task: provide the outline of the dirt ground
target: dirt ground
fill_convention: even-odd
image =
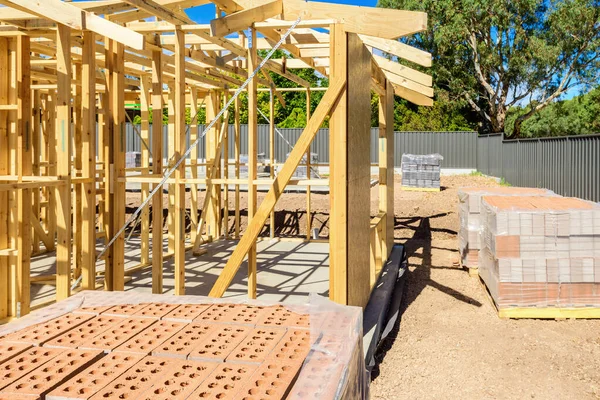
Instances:
[[[370,396],[374,399],[522,399],[527,398],[550,399],[600,399],[600,320],[588,321],[500,320],[485,295],[478,281],[456,266],[458,221],[457,212],[457,189],[462,186],[491,185],[496,184],[487,178],[467,176],[442,177],[443,192],[435,193],[401,192],[396,198],[396,239],[405,243],[409,260],[409,269],[403,301],[401,321],[392,334],[382,345],[378,357],[379,364],[373,372]]]
[[[493,180],[476,176],[442,177],[443,190],[438,193],[406,192],[395,190],[395,237],[397,242],[405,244],[409,260],[409,268],[403,302],[401,319],[388,339],[383,343],[377,356],[378,364],[372,374],[371,399],[514,399],[532,398],[545,399],[600,399],[600,320],[588,321],[499,320],[477,280],[458,267],[457,234],[458,228],[457,191],[460,186],[497,185]],[[306,236],[306,194],[284,194],[276,208],[277,236]],[[328,237],[329,201],[328,195],[312,194],[312,226],[319,228],[320,237]],[[371,215],[376,215],[379,190],[376,186],[371,189]],[[242,231],[246,225],[247,194],[242,192],[240,202],[242,209]],[[140,194],[128,193],[127,204],[130,213],[139,202]],[[233,232],[233,192],[230,192],[229,229]],[[258,193],[260,202],[265,193]],[[262,235],[269,235],[267,226]],[[199,195],[202,205],[202,191]]]

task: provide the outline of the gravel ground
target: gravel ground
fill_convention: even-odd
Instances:
[[[458,227],[457,204],[457,189],[463,186],[497,185],[493,180],[476,176],[441,177],[443,189],[440,193],[407,192],[396,190],[395,203],[395,237],[397,242],[405,244],[409,258],[409,267],[401,320],[391,335],[381,346],[376,367],[372,374],[371,399],[520,399],[527,398],[550,399],[600,399],[600,320],[588,321],[499,320],[478,281],[458,267],[457,236]],[[276,206],[277,236],[306,236],[306,194],[285,194]],[[312,194],[313,227],[319,227],[321,237],[328,237],[329,195]],[[371,189],[371,215],[377,212],[378,190],[376,186]],[[139,202],[140,194],[128,193],[127,202],[129,213]],[[242,192],[240,202],[242,209],[241,228],[246,226],[246,194]],[[233,192],[230,192],[230,232],[233,228]],[[396,188],[400,186],[399,177],[396,177]],[[259,192],[259,202],[266,195]],[[262,235],[269,235],[267,226]],[[203,192],[198,195],[202,204]]]

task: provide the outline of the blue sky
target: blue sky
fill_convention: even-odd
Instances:
[[[215,8],[213,3],[205,5],[196,7],[185,10],[189,17],[199,24],[209,23],[211,19],[215,18]],[[377,0],[318,0],[323,2],[343,4],[354,5],[369,6],[373,7],[377,5]]]

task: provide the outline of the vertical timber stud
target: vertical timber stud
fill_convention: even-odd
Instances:
[[[82,161],[82,89],[81,81],[82,65],[78,63],[72,65],[73,77],[73,81],[80,81],[72,86],[73,105],[72,110],[72,120],[74,140],[73,157],[73,162],[75,177],[81,177]],[[77,279],[81,276],[82,254],[82,190],[83,184],[75,184],[72,193],[72,216],[73,220],[72,224],[73,246],[72,258],[73,268],[73,279]]]
[[[247,87],[248,95],[248,225],[249,225],[256,211],[257,205],[257,193],[254,181],[257,177],[257,108],[257,79],[253,78]],[[257,256],[256,241],[248,251],[247,261],[248,265],[248,298],[255,299],[257,283],[256,279],[257,271]],[[251,33],[250,42],[248,48],[248,75],[252,73],[258,64],[257,59],[256,30],[253,24],[251,28]]]
[[[308,241],[311,237],[311,227],[312,223],[311,212],[311,187],[306,185],[306,224],[307,222],[306,231],[306,235]],[[306,122],[310,121],[311,107],[311,95],[310,88],[306,88]],[[311,147],[310,145],[306,154],[307,160],[306,162],[307,178],[309,181],[311,178]]]
[[[239,96],[235,100],[234,119],[234,123],[235,147],[234,151],[235,165],[235,176],[236,180],[235,191],[235,239],[239,239],[240,235],[240,186],[238,181],[240,177],[240,155],[241,143],[240,120],[240,101]]]
[[[9,55],[8,38],[0,37],[0,104],[8,104],[8,92],[10,73],[8,68],[9,64]],[[0,175],[9,175],[9,165],[8,128],[9,127],[8,118],[9,110],[0,110]],[[9,292],[10,282],[8,257],[0,257],[0,320],[9,316]],[[0,248],[9,248],[8,209],[8,191],[0,191]]]
[[[172,82],[169,90],[167,106],[168,110],[168,134],[167,141],[168,159],[167,163],[169,168],[173,165],[175,146],[175,138],[176,134],[175,127],[175,118],[176,120],[174,101],[175,103],[175,94]],[[174,218],[175,210],[175,193],[174,184],[170,183],[168,185],[168,206],[167,225],[168,247],[168,251],[171,256],[174,252],[175,245],[174,226],[175,222]]]
[[[198,184],[194,183],[190,184],[191,199],[190,216],[191,222],[190,239],[191,243],[195,243],[197,234],[196,224],[199,222],[198,203]],[[192,118],[190,125],[190,143],[194,143],[197,139],[198,135],[198,131],[197,118],[199,110],[198,103],[198,89],[192,86],[190,88],[190,97],[191,101],[190,106],[190,114]],[[198,179],[198,162],[199,146],[197,146],[191,154],[191,158],[190,162],[191,166],[191,175],[192,179]]]
[[[346,138],[347,126],[346,111],[348,95],[345,90],[339,97],[332,110],[330,120],[330,216],[330,279],[329,296],[331,300],[340,304],[347,304],[347,194],[346,182],[347,178],[347,143]],[[341,76],[347,77],[347,50],[346,35],[341,24],[331,25],[330,34],[330,53],[331,65],[330,79]],[[368,237],[363,239],[368,243]]]
[[[81,78],[82,88],[82,110],[81,114],[82,132],[82,176],[86,180],[82,187],[82,242],[81,246],[82,258],[82,289],[87,290],[95,290],[95,244],[96,194],[95,174],[96,162],[96,95],[95,90],[96,86],[95,73],[95,34],[90,31],[83,31],[82,72]]]
[[[208,206],[206,212],[206,216],[202,215],[201,218],[205,218],[207,241],[218,237],[219,227],[219,218],[218,191],[213,183],[209,190],[205,191],[205,196],[209,196]],[[209,177],[212,173],[208,167],[213,164],[216,156],[216,151],[220,125],[217,121],[213,126],[206,134],[205,139],[206,176]],[[206,124],[210,123],[217,116],[219,103],[218,100],[219,96],[215,91],[210,91],[206,98]],[[215,164],[214,168],[218,168]],[[202,210],[203,214],[206,211]]]
[[[229,179],[229,148],[228,144],[229,138],[229,130],[228,121],[223,120],[225,127],[223,134],[223,141],[221,145],[222,149],[223,171],[223,179]],[[229,234],[228,230],[229,224],[229,187],[226,182],[223,186],[223,232],[225,239],[229,239]],[[223,97],[222,101],[223,107],[227,104],[229,92],[228,94],[227,86],[223,92]]]
[[[185,37],[184,32],[178,28],[175,31],[175,95],[174,99],[175,115],[175,141],[174,160],[179,160],[185,151],[186,141],[185,108]],[[181,183],[181,179],[185,179],[185,163],[182,163],[175,172],[175,194],[174,237],[175,241],[174,246],[175,274],[175,295],[185,295],[185,185]]]
[[[149,161],[150,153],[148,149],[150,145],[149,140],[149,120],[150,98],[150,92],[151,78],[146,73],[140,76],[141,91],[140,96],[140,111],[141,121],[140,130],[142,143],[141,146],[141,160],[142,174],[149,174]],[[150,223],[149,218],[150,211],[148,207],[144,207],[140,215],[141,221],[141,247],[140,264],[145,266],[149,264],[150,231],[149,227]],[[141,202],[146,201],[149,195],[149,183],[141,183]]]
[[[26,36],[17,36],[17,103],[18,107],[17,116],[18,141],[17,146],[18,173],[19,177],[32,175],[31,111],[30,66],[30,38]],[[18,292],[15,296],[20,304],[16,315],[20,316],[28,314],[30,310],[30,276],[31,240],[31,223],[32,189],[22,189],[17,192],[18,201],[17,262],[16,266],[17,288]]]
[[[162,174],[163,164],[163,127],[162,123],[163,107],[162,63],[161,58],[162,51],[152,51],[152,111],[153,115],[152,134],[152,151],[153,155],[152,170],[152,174]],[[152,293],[157,294],[162,294],[163,290],[163,200],[162,189],[159,193],[152,198]]]
[[[62,300],[70,296],[71,244],[71,181],[70,177],[71,144],[71,61],[70,47],[71,41],[70,37],[71,29],[58,23],[56,44],[57,52],[57,81],[56,104],[56,122],[55,126],[56,138],[56,171],[58,178],[65,183],[56,187],[56,225],[57,235],[56,258],[56,300]]]
[[[275,121],[274,92],[275,88],[271,84],[270,93],[270,98],[269,105],[270,109],[269,118],[269,150],[270,164],[269,168],[270,174],[270,178],[274,179],[275,175],[274,174],[275,160],[274,156],[275,150]],[[270,214],[270,237],[272,240],[275,236],[275,209],[274,207]]]
[[[33,176],[40,176],[41,132],[41,120],[40,116],[41,102],[40,90],[33,90],[31,91],[33,102],[33,109],[31,127],[31,140],[33,163]],[[32,218],[39,223],[41,214],[40,201],[42,194],[41,188],[32,189]],[[35,254],[39,253],[40,249],[40,237],[36,231],[32,228],[32,253]]]
[[[368,151],[370,138],[370,58],[368,51],[356,34],[344,32],[340,25],[336,24],[333,30],[334,35],[332,52],[333,64],[332,74],[346,74],[347,90],[345,95],[341,97],[332,116],[333,129],[330,135],[332,154],[331,222],[330,247],[330,298],[339,303],[364,307],[367,303],[370,291],[369,278],[369,240],[370,218],[369,204],[370,156]]]
[[[386,79],[386,99],[385,103],[386,137],[386,156],[387,160],[386,171],[386,192],[385,196],[386,202],[386,231],[385,235],[387,252],[383,253],[383,259],[386,260],[391,253],[394,242],[395,211],[394,206],[394,153],[395,145],[394,120],[394,88],[391,82]],[[381,199],[382,194],[379,195]]]
[[[113,115],[112,152],[112,168],[113,172],[112,181],[113,191],[111,195],[111,229],[107,237],[112,238],[125,223],[125,183],[118,179],[125,177],[125,119],[124,96],[124,45],[112,40],[112,54],[113,58],[111,84],[109,96],[112,97],[110,111]],[[109,267],[112,272],[112,284],[108,289],[114,291],[124,291],[124,253],[125,233],[121,233],[109,250]]]

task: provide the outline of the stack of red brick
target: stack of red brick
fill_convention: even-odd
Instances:
[[[347,372],[336,360],[326,360],[327,354],[339,357],[334,347],[345,346],[351,339],[337,333],[352,331],[357,319],[344,320],[343,316],[324,313],[321,318],[309,319],[309,315],[295,312],[283,306],[260,306],[241,304],[151,304],[91,307],[81,308],[43,323],[36,324],[0,337],[0,399],[47,399],[52,400],[125,398],[148,399],[283,399],[295,390],[299,399],[307,388],[307,378],[315,371],[322,372],[311,384],[320,384],[320,398],[334,398],[339,383]],[[304,363],[307,370],[301,387],[293,386]],[[316,347],[332,350],[323,357],[309,357]],[[326,374],[321,370],[329,366]],[[326,326],[333,323],[336,329]]]
[[[459,249],[462,265],[468,268],[478,268],[479,251],[482,247],[479,238],[482,227],[481,220],[481,198],[488,195],[501,196],[554,196],[555,194],[551,191],[546,189],[511,187],[469,187],[467,188],[461,188],[458,193],[459,201],[459,220],[460,224],[458,236],[459,240]]]
[[[479,273],[499,307],[600,307],[600,208],[597,204],[574,198],[521,196],[483,196],[481,203],[481,251],[479,255]]]

